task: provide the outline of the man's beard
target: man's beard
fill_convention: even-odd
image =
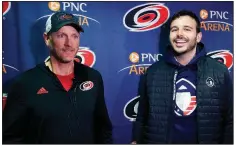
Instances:
[[[174,50],[174,54],[177,56],[179,56],[185,54],[190,51],[194,50],[197,44],[197,42],[196,42],[192,45],[190,45],[186,48],[188,49],[183,52],[180,52],[180,53]]]
[[[182,52],[177,52],[174,48],[173,50],[175,55],[175,56],[179,56],[185,54],[190,51],[191,51],[196,48],[197,44],[197,43],[196,39],[198,38],[193,39],[196,41],[190,44],[189,43],[189,47],[188,45],[186,50]],[[183,39],[187,42],[189,42],[189,39],[184,37],[178,37],[173,41],[176,41],[178,39]],[[173,44],[172,47],[173,48]]]
[[[63,60],[60,56],[57,55],[59,54],[57,54],[55,49],[51,49],[50,54],[51,52],[51,56],[52,56],[57,60],[62,63],[68,63],[72,61]]]

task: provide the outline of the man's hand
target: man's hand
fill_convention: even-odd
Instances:
[[[136,143],[138,142],[134,141],[130,144],[138,144]]]

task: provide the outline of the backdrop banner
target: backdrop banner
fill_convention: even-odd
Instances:
[[[46,46],[43,39],[43,35],[47,18],[53,13],[57,11],[65,11],[70,12],[79,17],[79,23],[85,29],[81,36],[80,49],[77,54],[77,58],[80,58],[81,62],[100,71],[103,77],[105,92],[105,98],[109,113],[113,126],[113,133],[114,143],[119,144],[127,144],[131,142],[132,123],[136,117],[139,98],[137,95],[138,84],[140,75],[144,74],[147,68],[152,64],[159,61],[162,57],[163,52],[169,43],[168,37],[169,33],[167,23],[170,17],[175,13],[183,9],[190,10],[197,14],[201,22],[201,30],[203,34],[202,41],[205,45],[206,50],[209,56],[224,63],[229,69],[231,76],[233,75],[233,2],[167,2],[163,1],[157,2],[81,2],[3,2],[3,52],[2,50],[3,58],[3,109],[7,98],[7,94],[10,87],[12,79],[21,73],[32,68],[37,64],[43,62],[49,55],[49,50]]]

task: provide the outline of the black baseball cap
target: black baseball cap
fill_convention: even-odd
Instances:
[[[49,34],[53,32],[57,32],[60,28],[66,25],[69,25],[73,27],[80,33],[80,32],[84,32],[83,28],[79,25],[78,17],[77,17],[72,14],[62,11],[61,12],[57,12],[51,15],[48,19],[46,23],[46,33]]]

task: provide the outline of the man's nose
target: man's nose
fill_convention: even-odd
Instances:
[[[183,32],[180,28],[177,32],[178,37],[179,36],[183,36]]]
[[[71,40],[68,36],[65,41],[65,45],[68,46],[72,46],[72,38]]]

